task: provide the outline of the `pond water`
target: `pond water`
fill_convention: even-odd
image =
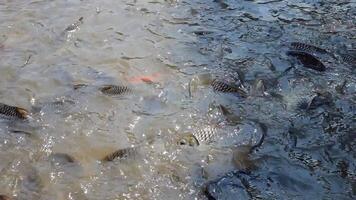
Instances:
[[[0,199],[52,200],[79,199],[99,200],[126,199],[354,199],[356,194],[356,108],[356,79],[355,75],[356,41],[356,2],[352,0],[128,0],[113,1],[67,0],[62,1],[44,0],[2,0],[0,4],[0,143]],[[20,119],[12,114],[25,115],[25,119]]]

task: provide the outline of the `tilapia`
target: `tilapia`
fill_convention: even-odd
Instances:
[[[316,47],[316,46],[303,43],[297,42],[293,42],[290,44],[290,48],[293,50],[297,51],[301,51],[311,53],[329,54],[330,53],[326,50],[319,47]]]
[[[309,68],[314,70],[319,71],[321,72],[326,70],[326,69],[325,65],[314,56],[311,54],[306,52],[294,51],[289,51],[288,50],[287,55],[292,56],[298,59],[304,67]]]
[[[356,66],[356,59],[355,57],[348,54],[341,54],[340,56],[343,62],[347,63],[354,66],[355,68]]]
[[[37,113],[47,109],[52,110],[59,111],[64,109],[65,110],[69,108],[71,106],[75,105],[76,102],[74,100],[66,99],[62,98],[64,99],[59,99],[52,102],[48,102],[40,103],[32,107],[31,111],[33,112],[31,113]]]
[[[226,93],[234,93],[238,94],[243,97],[247,97],[247,93],[242,89],[236,85],[231,84],[227,83],[224,81],[218,79],[214,79],[211,84],[211,85],[214,90],[214,91]]]
[[[333,98],[331,93],[327,92],[317,92],[317,94],[312,98],[308,101],[307,99],[303,99],[299,102],[297,104],[297,108],[305,110],[312,110],[324,105],[332,105],[333,103]]]
[[[100,89],[101,92],[106,95],[121,95],[129,93],[133,90],[132,89],[126,86],[120,85],[104,85],[106,86],[102,86]]]
[[[89,85],[82,83],[76,83],[78,84],[74,84],[73,87],[74,90],[77,90],[81,88],[87,87]]]
[[[63,153],[52,153],[49,157],[50,160],[52,164],[57,165],[63,165],[71,163],[75,163],[76,161],[73,157],[67,154]]]
[[[66,32],[70,32],[75,30],[79,28],[79,27],[83,22],[83,17],[80,17],[76,22],[68,26],[65,30]]]
[[[195,130],[191,133],[186,133],[179,139],[178,144],[181,145],[198,146],[203,143],[208,144],[214,141],[215,138],[218,134],[217,128],[214,126],[207,126],[203,128],[199,128]]]
[[[2,115],[6,117],[12,117],[20,119],[27,119],[29,116],[29,112],[25,109],[18,107],[8,105],[1,103],[0,104],[0,115]]]
[[[138,150],[137,147],[130,147],[128,148],[120,149],[113,152],[109,154],[102,159],[100,160],[103,162],[107,162],[112,161],[116,159],[121,160],[125,160],[129,158],[134,158],[138,154]]]
[[[333,102],[333,98],[331,93],[329,92],[318,92],[316,96],[314,96],[308,106],[308,109],[315,109],[320,106],[325,105],[331,105]]]

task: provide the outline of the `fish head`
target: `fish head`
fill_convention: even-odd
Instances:
[[[199,146],[199,142],[196,137],[192,134],[190,133],[186,133],[188,134],[185,134],[179,138],[177,143],[179,144],[177,145],[186,146],[190,146],[192,147]]]
[[[26,109],[20,108],[17,107],[16,110],[18,113],[20,117],[20,118],[25,119],[29,117],[29,113]]]

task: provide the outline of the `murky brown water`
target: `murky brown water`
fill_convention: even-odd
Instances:
[[[328,67],[326,72],[316,72],[301,67],[285,54],[285,43],[299,41],[317,45],[341,55],[348,49],[355,50],[355,3],[347,1],[343,3],[311,1],[166,1],[162,0],[82,1],[77,0],[59,1],[0,1],[0,103],[24,108],[32,112],[29,120],[0,119],[0,193],[16,199],[175,199],[306,199],[352,199],[355,194],[355,81],[354,66],[330,56],[321,61]],[[298,101],[314,97],[316,90],[329,91],[333,98],[327,108],[315,109],[310,102],[307,112],[298,110]],[[209,84],[216,75],[222,80],[241,82],[244,86],[235,93],[225,93],[223,86],[212,88]],[[199,133],[214,133],[215,137],[203,135],[198,146],[179,145],[185,135]],[[131,90],[121,95],[108,95],[100,91],[105,85],[125,85]],[[240,146],[257,144],[264,132],[268,132],[262,146],[248,156],[250,149]],[[122,149],[116,155],[122,158],[110,160],[105,156]],[[258,86],[258,80],[263,80],[264,86]]]

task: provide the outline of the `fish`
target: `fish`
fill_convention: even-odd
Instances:
[[[62,99],[56,99],[55,101],[51,102],[46,102],[40,103],[36,105],[32,106],[31,111],[33,114],[41,112],[45,110],[55,110],[56,112],[60,112],[60,111],[69,109],[69,107],[76,104],[76,103],[74,100],[61,98]]]
[[[192,134],[187,134],[183,135],[180,139],[179,138],[178,145],[184,146],[187,145],[192,147],[197,146],[199,146],[199,142],[197,138]]]
[[[254,96],[263,96],[265,95],[266,87],[264,82],[265,81],[261,79],[257,79],[254,83],[252,89],[250,93],[251,94]]]
[[[353,65],[355,68],[356,64],[356,58],[354,56],[347,54],[341,54],[340,56],[343,62]]]
[[[330,53],[326,50],[316,46],[303,43],[297,42],[294,42],[290,43],[290,48],[293,50],[297,51],[301,51],[311,53],[313,53],[328,54]]]
[[[243,97],[247,97],[247,93],[242,89],[235,85],[226,83],[227,82],[218,79],[214,79],[211,84],[212,87],[214,91],[226,93],[236,93]]]
[[[317,95],[313,97],[309,104],[307,109],[315,109],[323,105],[331,105],[333,102],[333,98],[331,93],[329,92],[317,92]]]
[[[81,17],[76,22],[68,26],[65,30],[66,32],[70,32],[75,30],[79,28],[79,26],[83,23],[83,19],[85,18]]]
[[[331,105],[333,102],[333,98],[331,93],[327,92],[317,92],[317,93],[314,97],[309,100],[308,100],[304,98],[296,104],[298,109],[307,110],[312,110],[324,105]]]
[[[326,71],[326,66],[314,56],[311,54],[306,52],[294,51],[289,51],[288,50],[287,55],[292,56],[298,59],[304,67],[308,68],[321,72]]]
[[[11,200],[11,198],[5,195],[0,195],[0,200]]]
[[[30,114],[29,113],[26,109],[14,106],[7,105],[2,103],[0,103],[0,115],[2,115],[8,117],[12,117],[20,119],[26,119],[28,118]]]
[[[129,93],[133,90],[132,89],[126,86],[120,85],[104,85],[106,86],[102,86],[100,89],[101,92],[106,95],[122,95],[128,93]]]
[[[222,9],[226,9],[229,8],[229,5],[222,0],[215,0],[213,1],[219,4],[219,5]]]
[[[341,94],[345,94],[346,87],[347,83],[347,80],[344,80],[342,83],[342,84],[335,86],[335,90],[339,93]]]
[[[151,83],[158,82],[156,81],[160,78],[160,74],[158,73],[153,73],[155,74],[147,75],[143,75],[132,77],[128,79],[129,82],[135,84],[143,82],[146,83]]]
[[[214,126],[207,126],[201,129],[200,128],[195,130],[191,133],[186,133],[181,136],[178,141],[178,145],[186,145],[194,147],[194,146],[198,146],[203,143],[208,144],[214,141],[214,139],[217,135],[218,132],[216,127]]]
[[[49,160],[50,160],[52,164],[57,165],[63,165],[73,163],[77,162],[76,161],[73,157],[65,153],[53,153],[49,156]]]
[[[77,90],[81,88],[87,87],[89,85],[82,83],[76,83],[78,84],[74,84],[73,87],[74,90]]]
[[[121,160],[125,160],[131,157],[135,157],[138,153],[138,151],[137,147],[130,147],[128,148],[120,149],[113,152],[109,154],[100,160],[103,162],[107,162],[117,160],[115,159]]]
[[[268,129],[267,125],[256,120],[251,119],[251,121],[253,121],[259,125],[262,131],[262,134],[260,139],[256,144],[252,145],[253,144],[242,145],[235,147],[233,152],[233,156],[232,160],[235,166],[240,170],[246,171],[250,171],[256,169],[257,167],[254,161],[254,160],[251,159],[250,155],[253,151],[262,146],[263,143],[267,134]]]
[[[228,108],[222,105],[219,105],[219,108],[221,112],[225,117],[227,122],[231,124],[231,125],[235,125],[241,122],[242,121],[242,117],[237,115],[230,111],[229,110]]]

